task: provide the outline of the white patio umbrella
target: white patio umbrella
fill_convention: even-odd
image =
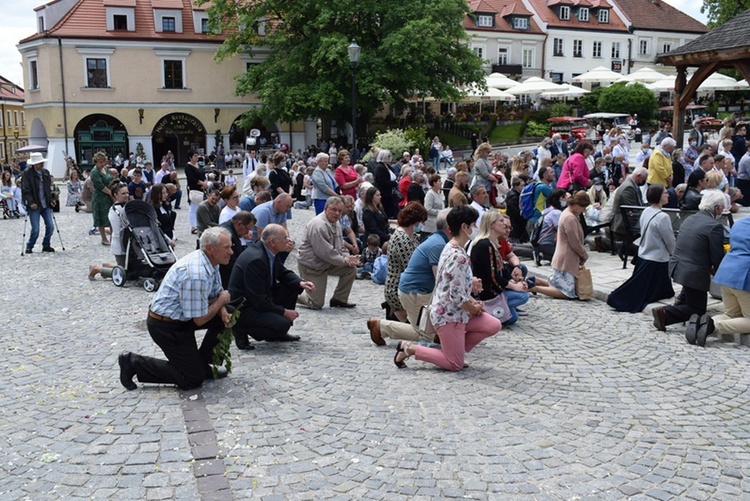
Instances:
[[[645,85],[647,88],[653,91],[658,92],[667,92],[674,91],[675,87],[675,78],[668,78]]]
[[[718,73],[713,73],[700,84],[697,91],[725,91],[744,90],[746,87],[739,84],[734,78]]]
[[[475,99],[495,101],[515,101],[516,97],[512,94],[503,91],[497,88],[488,87],[486,91],[483,91],[475,87],[470,87],[466,92],[466,96],[470,99],[476,100]]]
[[[605,67],[601,66],[595,68],[572,79],[573,82],[578,83],[582,83],[586,82],[591,83],[608,83],[614,82],[622,77],[622,74],[614,72]]]
[[[512,79],[501,73],[493,73],[486,77],[485,81],[487,86],[492,88],[503,89],[507,89],[514,86],[520,83]]]
[[[589,93],[591,91],[574,86],[566,84],[562,85],[563,89],[557,91],[547,92],[541,93],[541,98],[550,100],[557,99],[577,98]]]
[[[539,94],[543,92],[552,92],[562,90],[562,86],[537,77],[531,77],[523,82],[513,87],[506,89],[507,93],[515,95],[532,94]]]
[[[652,83],[660,80],[669,79],[670,76],[659,72],[650,67],[644,67],[628,75],[623,76],[615,82],[629,82]]]

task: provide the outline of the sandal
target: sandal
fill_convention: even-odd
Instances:
[[[407,368],[405,361],[409,359],[411,355],[407,355],[404,359],[398,360],[399,353],[406,353],[405,349],[413,343],[400,341],[397,346],[396,354],[394,356],[394,364],[400,369]]]

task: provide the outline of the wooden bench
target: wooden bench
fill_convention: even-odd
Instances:
[[[639,224],[641,215],[646,206],[634,206],[624,205],[620,207],[620,211],[626,231],[626,238],[620,246],[618,255],[623,262],[623,269],[627,268],[628,255],[627,251],[640,236],[640,229]],[[662,211],[667,214],[670,218],[675,238],[679,233],[682,224],[686,218],[698,212],[694,210],[683,210],[668,208],[663,208]],[[733,225],[733,218],[731,213],[727,212],[718,221],[723,225],[729,224],[730,229]]]

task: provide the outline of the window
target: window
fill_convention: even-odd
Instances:
[[[559,38],[554,38],[553,45],[553,55],[556,56],[564,56],[564,40]]]
[[[44,18],[40,16],[39,18],[38,16],[38,32],[40,32],[40,33],[45,31],[45,23]]]
[[[573,43],[573,56],[579,58],[583,57],[583,44],[582,40],[574,40]]]
[[[37,60],[29,60],[29,78],[30,90],[35,90],[39,89],[38,69],[38,65]]]
[[[483,48],[481,47],[473,47],[472,50],[476,56],[477,56],[481,59],[483,59]]]
[[[493,25],[493,16],[489,15],[478,15],[477,18],[477,26],[484,27],[492,27]]]
[[[602,42],[600,41],[594,41],[592,47],[592,57],[597,58],[601,58],[602,56]]]
[[[208,33],[208,19],[204,18],[200,20],[201,22],[201,30],[200,32],[204,34]]]
[[[611,57],[614,59],[619,59],[620,57],[620,43],[618,42],[613,42],[612,45],[611,53]]]
[[[26,124],[25,111],[22,111],[21,114],[21,124],[22,126],[26,126]]]
[[[552,72],[551,74],[552,82],[554,83],[561,84],[563,81],[564,74],[561,72]]]
[[[4,143],[0,142],[0,158],[5,158],[5,152]]]
[[[598,13],[598,19],[599,23],[606,24],[610,23],[609,22],[609,10],[607,9],[600,9]]]
[[[528,29],[528,19],[524,17],[516,17],[513,21],[513,27],[516,29],[522,29],[524,30]]]
[[[107,79],[107,60],[98,58],[87,58],[86,61],[87,72],[86,70],[87,77],[86,86],[89,88],[107,88],[109,87]]]
[[[13,112],[14,120],[14,126],[17,127],[18,127],[19,123],[18,118],[18,111],[14,110]]]
[[[589,9],[584,7],[580,7],[578,11],[578,17],[579,21],[586,22],[590,21],[589,20]]]
[[[174,17],[166,17],[166,16],[162,18],[162,31],[165,32],[175,32],[176,30],[176,22]]]
[[[640,40],[639,43],[639,54],[642,55],[648,55],[649,53],[649,45],[648,40]]]
[[[505,47],[500,47],[498,50],[498,65],[507,65],[509,59],[508,55],[509,53],[509,49]]]
[[[560,6],[559,16],[561,20],[569,20],[570,18],[570,7],[566,6]]]
[[[522,52],[522,68],[534,68],[534,48],[524,48]]]
[[[179,60],[164,60],[164,88],[169,89],[184,89],[183,68],[183,61]]]
[[[9,109],[7,112],[7,119],[6,126],[9,127],[10,127],[12,122],[11,119],[11,112]]]
[[[123,30],[128,31],[127,15],[114,15],[113,20],[114,30]]]
[[[671,51],[672,49],[672,44],[670,43],[664,43],[662,49],[662,53],[666,53]]]

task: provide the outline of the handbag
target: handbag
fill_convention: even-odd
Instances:
[[[399,191],[397,187],[393,187],[395,188],[392,188],[392,197],[394,201],[398,203],[399,202],[403,201],[403,194]]]
[[[427,335],[432,335],[436,333],[436,331],[430,319],[430,315],[431,305],[425,305],[420,308],[420,310],[417,322],[417,327],[419,331],[423,332]]]
[[[576,294],[579,300],[589,300],[593,298],[593,293],[594,293],[592,277],[590,269],[582,266],[579,271],[579,275],[575,282]]]
[[[201,190],[189,190],[189,199],[191,203],[198,204],[202,203],[204,200],[204,192]]]
[[[503,323],[509,320],[512,316],[510,308],[508,304],[506,293],[502,292],[490,300],[484,300],[484,310]]]

